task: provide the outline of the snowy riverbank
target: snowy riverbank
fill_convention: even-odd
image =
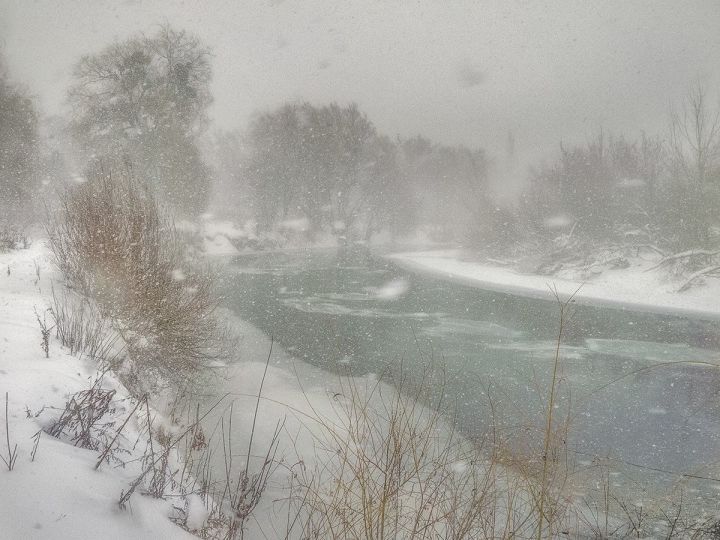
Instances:
[[[95,471],[99,452],[74,446],[71,442],[48,435],[45,430],[61,415],[71,395],[90,388],[100,375],[98,365],[93,361],[70,355],[51,332],[48,358],[41,346],[41,332],[35,312],[51,326],[51,317],[47,312],[52,281],[59,281],[47,259],[47,252],[39,241],[29,248],[0,254],[0,395],[2,401],[0,453],[5,461],[9,459],[5,431],[6,424],[11,449],[17,448],[13,471],[0,461],[0,537],[11,539],[67,539],[90,538],[127,539],[194,538],[171,522],[172,501],[133,495],[125,511],[118,507],[118,499],[140,472],[139,458],[148,441],[138,418],[133,415],[116,443],[126,466],[117,466],[116,462],[104,463]],[[104,373],[100,388],[115,391],[109,421],[116,423],[107,429],[113,434],[134,408],[128,392],[112,373]],[[6,392],[8,397],[6,421],[4,403]]]
[[[577,303],[631,310],[678,315],[686,315],[710,319],[720,319],[720,279],[708,278],[704,284],[683,292],[677,292],[679,284],[666,277],[660,272],[650,270],[654,264],[650,262],[635,261],[626,269],[608,269],[589,280],[583,281],[568,272],[553,276],[520,273],[509,267],[469,260],[462,250],[436,250],[393,254],[386,256],[393,262],[404,268],[488,290],[510,293],[550,300],[555,299],[550,289],[554,287],[563,299],[574,293]]]

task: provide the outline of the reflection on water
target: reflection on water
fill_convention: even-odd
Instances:
[[[492,424],[525,433],[540,426],[554,358],[558,323],[558,306],[553,302],[478,290],[448,282],[411,275],[365,254],[348,262],[332,252],[309,252],[261,254],[238,257],[226,273],[227,306],[274,338],[297,357],[330,371],[351,367],[355,374],[397,372],[402,364],[404,371],[419,374],[428,363],[442,367],[444,387],[460,430],[472,437],[481,437]],[[720,460],[720,368],[720,343],[715,323],[587,306],[573,306],[561,349],[561,407],[571,404],[572,427],[568,444],[582,461],[600,455],[647,467],[712,476],[719,474],[702,466]],[[670,484],[681,478],[625,464],[615,483],[632,480]],[[716,494],[717,483],[694,481],[690,489]]]

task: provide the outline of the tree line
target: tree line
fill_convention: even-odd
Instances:
[[[193,218],[206,211],[214,183],[227,200],[240,193],[233,217],[236,221],[255,220],[259,233],[275,231],[282,223],[301,220],[309,242],[324,233],[349,241],[366,240],[381,232],[400,237],[422,230],[433,239],[501,252],[523,242],[544,249],[560,234],[592,245],[601,242],[652,244],[668,251],[716,245],[720,239],[720,110],[700,85],[668,115],[667,133],[633,139],[600,131],[583,145],[560,144],[557,156],[525,173],[524,188],[516,202],[499,204],[490,188],[502,168],[483,149],[439,144],[421,136],[404,138],[384,136],[356,104],[293,102],[256,115],[245,130],[208,137],[212,53],[195,35],[164,25],[149,37],[143,34],[113,43],[97,53],[85,55],[75,64],[67,99],[72,112],[56,131],[69,132],[68,150],[75,165],[59,166],[64,156],[41,150],[38,113],[27,89],[12,83],[7,71],[0,63],[0,192],[5,208],[19,208],[21,201],[31,200],[48,178],[75,167],[88,173],[99,168],[120,169],[143,181],[180,216]]]
[[[468,190],[475,188],[481,191],[487,177],[487,159],[483,150],[437,145],[422,137],[395,141],[381,134],[356,104],[315,106],[307,102],[286,105],[256,117],[250,127],[243,149],[246,159],[234,164],[234,177],[247,184],[250,194],[250,205],[261,230],[270,230],[280,221],[300,217],[308,219],[308,231],[311,236],[322,231],[329,231],[350,239],[369,239],[372,234],[385,230],[397,234],[406,234],[423,223],[441,230],[443,236],[460,225],[458,210]]]

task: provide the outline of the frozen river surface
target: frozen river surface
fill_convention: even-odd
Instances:
[[[464,435],[482,439],[494,425],[519,445],[538,437],[552,372],[558,328],[558,305],[553,301],[480,290],[403,271],[388,262],[363,254],[341,256],[335,251],[301,251],[238,256],[228,265],[225,280],[227,307],[262,330],[297,358],[332,372],[351,370],[353,374],[422,373],[429,364],[443,374],[445,399]],[[559,408],[572,419],[567,444],[579,469],[601,462],[612,465],[613,487],[638,493],[682,489],[689,498],[712,506],[720,488],[720,482],[696,477],[719,478],[720,453],[720,368],[720,334],[716,322],[573,305],[560,352],[561,376]]]

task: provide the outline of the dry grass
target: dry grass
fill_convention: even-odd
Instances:
[[[295,499],[290,536],[299,538],[434,539],[499,538],[529,538],[540,524],[536,493],[540,491],[535,478],[522,475],[504,464],[506,448],[498,433],[490,433],[487,440],[470,442],[462,437],[441,417],[440,402],[428,408],[419,403],[432,403],[425,377],[413,383],[404,378],[394,380],[392,390],[382,382],[343,377],[333,417],[316,414],[314,420],[322,429],[315,429],[317,467],[309,471],[303,463],[294,467],[292,479]],[[561,515],[553,514],[552,520],[560,519]]]
[[[121,356],[123,349],[119,336],[113,329],[109,320],[102,317],[96,305],[87,298],[69,292],[57,293],[53,287],[52,294],[52,304],[49,310],[55,323],[56,336],[63,346],[67,347],[72,355],[87,356],[96,361],[116,368],[116,362]]]

